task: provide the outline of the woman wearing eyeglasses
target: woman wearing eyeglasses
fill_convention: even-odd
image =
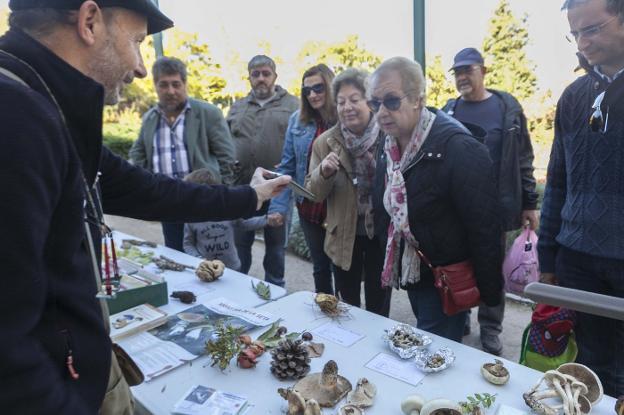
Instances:
[[[324,64],[318,64],[306,70],[302,78],[302,88],[300,109],[293,113],[290,118],[285,138],[281,161],[278,169],[280,173],[291,175],[296,182],[303,185],[304,179],[308,171],[308,164],[309,156],[312,150],[312,144],[318,136],[336,123],[336,109],[334,101],[331,97],[330,86],[335,74]],[[310,252],[313,264],[313,273],[316,292],[334,294],[332,277],[331,262],[323,250],[325,235],[324,225],[326,213],[326,207],[324,202],[318,203],[296,195],[296,204],[298,211],[299,221]],[[291,196],[291,190],[287,189],[271,202],[269,213],[277,212],[286,217]]]
[[[417,320],[417,327],[438,335],[461,342],[466,312],[449,315],[444,313],[440,295],[434,285],[433,273],[418,254],[418,249],[431,261],[434,267],[454,264],[469,260],[472,264],[482,301],[494,307],[500,300],[502,251],[500,245],[500,219],[498,213],[496,185],[487,148],[476,140],[464,127],[441,111],[424,107],[425,80],[420,66],[412,60],[398,57],[390,59],[381,64],[371,77],[368,103],[386,137],[377,161],[377,172],[374,185],[374,206],[376,234],[385,237],[386,254],[381,278],[383,287],[407,288],[410,302]]]
[[[332,89],[338,113],[338,124],[318,138],[314,144],[310,164],[310,172],[306,178],[306,188],[315,194],[317,201],[325,200],[327,204],[325,251],[335,266],[336,290],[345,302],[359,307],[362,276],[364,272],[366,310],[388,317],[390,304],[391,288],[381,288],[380,277],[383,259],[383,250],[374,232],[374,222],[372,200],[372,186],[376,166],[375,157],[380,142],[379,129],[365,99],[367,73],[356,69],[347,69],[334,79]]]

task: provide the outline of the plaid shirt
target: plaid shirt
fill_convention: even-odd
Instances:
[[[171,126],[168,124],[166,115],[159,107],[157,110],[160,116],[153,140],[153,160],[154,172],[164,174],[170,177],[178,179],[183,179],[190,171],[190,165],[187,148],[184,139],[184,125],[185,117],[190,108],[189,102],[187,101],[185,108],[178,116]]]

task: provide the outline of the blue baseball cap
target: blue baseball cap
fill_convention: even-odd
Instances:
[[[477,49],[473,48],[465,48],[460,51],[455,55],[454,59],[454,63],[450,70],[453,70],[459,67],[465,66],[469,66],[475,64],[484,65],[484,60],[481,54]]]

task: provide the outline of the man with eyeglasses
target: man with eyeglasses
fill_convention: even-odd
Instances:
[[[624,0],[567,0],[561,8],[567,12],[572,38],[577,42],[580,65],[587,72],[566,88],[558,102],[554,128],[554,137],[541,216],[542,222],[538,247],[542,282],[624,298],[624,118],[621,114],[624,76]],[[578,321],[575,331],[579,351],[577,361],[590,367],[601,379],[605,393],[614,396],[624,394],[624,355],[621,350],[624,343],[624,322],[578,312]]]
[[[495,175],[498,181],[498,196],[503,224],[503,233],[501,237],[501,248],[504,249],[505,232],[517,229],[524,225],[534,229],[538,226],[536,182],[533,173],[533,165],[534,155],[523,109],[517,100],[510,93],[486,88],[485,83],[486,68],[481,53],[473,48],[465,48],[455,55],[452,70],[460,97],[448,101],[443,110],[463,123],[477,125],[487,132],[484,143],[488,149],[494,165]],[[502,344],[499,338],[501,332],[505,306],[504,291],[501,291],[501,304],[495,307],[489,307],[483,304],[479,308],[478,315],[481,342],[484,350],[498,356],[502,351]],[[470,333],[470,321],[468,317],[466,324],[465,334]]]
[[[256,55],[248,62],[249,81],[252,88],[248,95],[233,104],[226,118],[235,144],[237,156],[236,167],[236,184],[248,184],[256,167],[261,166],[266,169],[274,170],[280,161],[289,117],[299,107],[297,98],[275,83],[277,78],[275,62],[269,57],[264,55]],[[264,228],[265,255],[263,263],[265,272],[265,280],[284,287],[284,260],[287,225]],[[236,245],[241,263],[240,272],[248,273],[252,262],[251,252],[256,232],[236,230]]]
[[[227,184],[233,183],[232,170],[235,159],[235,149],[226,122],[220,109],[211,103],[187,97],[187,66],[181,60],[171,57],[162,57],[157,59],[152,68],[153,81],[158,97],[158,104],[149,109],[143,116],[141,130],[129,153],[131,159],[134,164],[153,172],[163,174],[181,181],[190,172],[205,168],[209,170],[217,182]],[[162,228],[166,246],[183,252],[184,223],[162,222]]]

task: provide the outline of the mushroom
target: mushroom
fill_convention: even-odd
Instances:
[[[322,373],[317,373],[311,374],[298,381],[293,387],[305,400],[313,399],[317,401],[320,407],[334,407],[348,392],[352,390],[352,384],[345,378],[338,374],[338,368],[336,363],[332,359],[324,365]]]
[[[410,395],[402,401],[401,406],[402,412],[406,415],[419,415],[422,408],[425,404],[425,400],[422,396],[418,395]]]
[[[287,400],[288,404],[288,415],[304,415],[305,407],[305,400],[298,392],[293,390],[289,388],[285,389],[279,387],[278,392],[283,398]]]
[[[450,400],[446,399],[438,398],[427,402],[420,410],[420,415],[462,415],[461,409],[458,404]]]
[[[364,411],[360,408],[354,405],[347,404],[339,408],[338,415],[364,415]]]
[[[317,401],[313,399],[309,399],[311,400],[306,401],[304,415],[322,415],[322,413],[319,405]]]
[[[370,382],[365,378],[360,378],[357,383],[355,390],[351,391],[347,396],[347,404],[351,404],[360,408],[372,406],[374,398],[376,394],[377,390],[375,385]]]
[[[618,398],[615,405],[615,410],[617,415],[624,415],[624,395],[622,395],[618,397]]]
[[[580,382],[587,386],[588,390],[586,396],[592,405],[596,405],[602,398],[603,394],[603,388],[600,380],[594,372],[586,366],[576,363],[566,363],[559,366],[556,371],[573,377]]]
[[[486,380],[491,383],[497,385],[501,385],[506,384],[509,379],[510,375],[508,370],[504,366],[503,362],[495,358],[495,363],[485,363],[481,368],[481,373]]]
[[[224,274],[225,265],[222,261],[218,260],[203,260],[199,265],[196,270],[196,276],[203,281],[207,282],[211,282],[216,280]]]

